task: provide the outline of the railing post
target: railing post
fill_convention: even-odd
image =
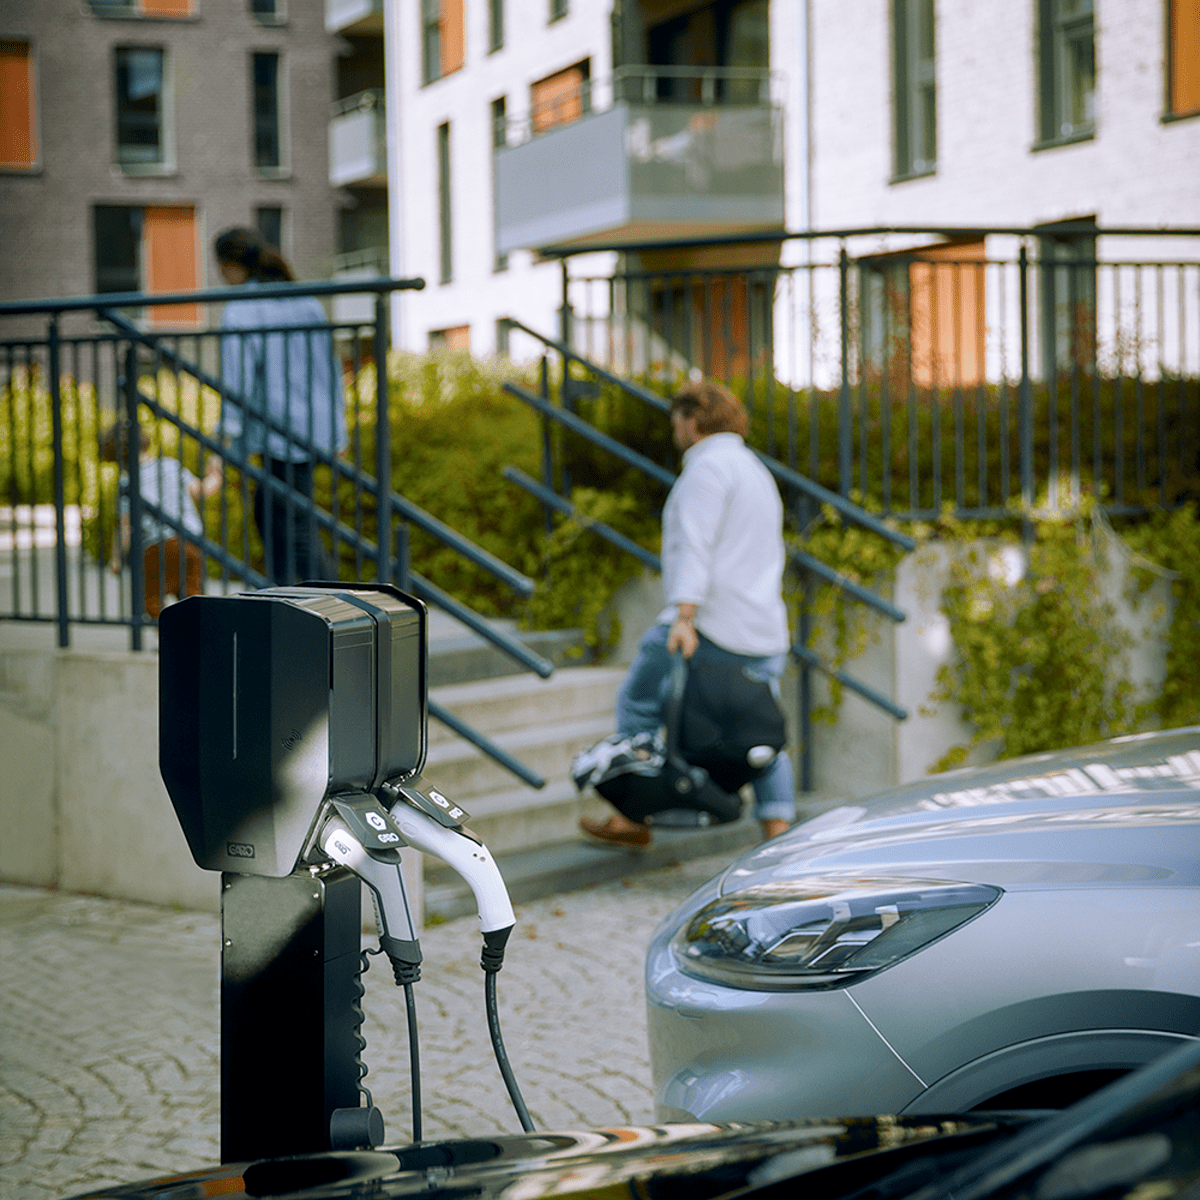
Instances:
[[[377,504],[376,576],[381,582],[391,578],[392,573],[388,561],[391,550],[391,530],[392,508],[391,499],[392,477],[388,375],[387,362],[388,340],[386,295],[380,291],[375,298],[375,313],[373,347],[376,371],[376,454]]]
[[[67,585],[67,563],[65,525],[65,472],[63,448],[62,402],[60,376],[60,338],[57,314],[52,314],[49,321],[48,342],[48,362],[52,417],[53,459],[53,484],[56,534],[55,567],[58,645],[62,648],[69,646],[70,634]]]
[[[798,664],[799,684],[799,740],[800,791],[807,793],[813,792],[812,714],[812,667],[803,661]],[[810,608],[810,583],[806,572],[802,578],[800,606],[798,622],[798,635],[801,646],[808,648],[812,630],[812,622]]]
[[[548,490],[556,493],[553,454],[553,445],[550,419],[543,414],[540,418],[542,433],[542,484]],[[546,403],[550,403],[548,356],[543,353],[540,363],[541,398]],[[545,530],[548,536],[553,532],[553,511],[549,505],[544,505]]]
[[[395,536],[395,563],[394,580],[397,587],[406,592],[410,591],[411,579],[411,548],[408,522],[402,517],[398,523]]]
[[[1019,251],[1019,283],[1021,362],[1021,377],[1018,395],[1018,425],[1023,531],[1026,542],[1030,540],[1032,533],[1031,511],[1034,499],[1032,429],[1032,394],[1030,370],[1028,272],[1028,258],[1026,245],[1022,244]]]
[[[849,283],[849,260],[844,245],[839,252],[840,352],[840,365],[841,375],[838,408],[838,447],[839,493],[846,497],[849,493],[852,481],[852,436],[849,373],[850,356],[849,351],[850,323],[848,287]]]
[[[122,393],[124,402],[125,462],[129,516],[129,560],[131,587],[130,645],[133,652],[143,649],[142,630],[146,608],[145,603],[144,550],[142,534],[142,500],[140,482],[141,443],[138,410],[137,349],[136,343],[130,342],[125,353]],[[118,536],[120,536],[120,521],[118,517]]]

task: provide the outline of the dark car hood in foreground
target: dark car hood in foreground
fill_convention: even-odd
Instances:
[[[864,1196],[916,1200],[1087,1200],[1162,1200],[1193,1195],[1200,1176],[1200,1042],[1192,1042],[1058,1114],[1040,1120],[986,1116],[813,1121],[788,1124],[660,1126],[429,1143],[387,1151],[317,1155],[234,1165],[90,1193],[91,1200],[199,1200],[203,1197],[293,1196],[295,1200],[385,1200],[418,1195],[436,1199],[525,1200],[564,1194],[594,1200],[791,1200],[861,1200]]]
[[[669,1125],[500,1136],[472,1140],[432,1142],[386,1150],[325,1154],[231,1165],[171,1178],[84,1194],[90,1200],[196,1200],[211,1196],[237,1198],[286,1195],[302,1200],[381,1200],[411,1196],[527,1199],[563,1195],[609,1200],[640,1195],[692,1197],[717,1196],[791,1177],[867,1161],[878,1161],[877,1175],[918,1153],[934,1152],[956,1158],[1012,1133],[1020,1123],[973,1116],[943,1120],[887,1117],[790,1123]]]

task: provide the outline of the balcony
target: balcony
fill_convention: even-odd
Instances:
[[[332,278],[340,283],[361,279],[372,279],[389,275],[389,255],[387,247],[378,247],[339,255],[334,260]],[[375,321],[375,295],[370,293],[356,294],[340,294],[332,297],[331,314],[334,324],[350,324],[369,325]]]
[[[533,113],[526,125],[507,131],[510,144],[495,151],[497,250],[572,248],[681,240],[780,229],[784,226],[782,110],[772,96],[774,80],[765,70],[641,68],[621,69],[608,86],[585,82],[578,104],[558,107],[576,118],[547,128],[545,114]]]
[[[337,102],[329,129],[329,144],[330,182],[336,186],[353,185],[387,187],[386,132],[383,91],[369,90]]]
[[[384,34],[383,0],[325,0],[325,28],[328,33],[357,34]]]

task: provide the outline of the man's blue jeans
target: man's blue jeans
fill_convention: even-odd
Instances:
[[[616,726],[619,736],[658,731],[663,722],[663,711],[670,684],[671,656],[667,650],[668,626],[657,624],[650,627],[640,640],[638,650],[618,694],[616,706]],[[753,781],[756,817],[761,820],[780,819],[790,822],[795,820],[795,797],[793,767],[789,756],[785,750],[779,754],[763,774]],[[699,644],[694,661],[718,661],[736,664],[749,669],[751,674],[769,681],[778,699],[779,682],[786,664],[786,654],[762,657],[739,655],[725,650],[699,634]]]

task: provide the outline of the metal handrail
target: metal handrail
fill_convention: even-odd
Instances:
[[[395,491],[390,489],[390,503],[403,517],[526,597],[533,593],[534,581],[458,533],[441,521]],[[162,357],[163,361],[189,374],[200,383],[236,404],[245,406],[245,399],[232,391],[222,381],[161,344],[160,336],[144,332],[121,314],[102,307],[99,315]],[[273,431],[281,433],[325,465],[336,465],[340,473],[354,479],[371,495],[378,497],[380,485],[374,477],[360,470],[352,471],[340,460],[329,454],[328,448],[297,438],[283,424],[268,413],[256,414],[256,418]],[[173,417],[154,402],[142,397],[162,415],[173,421]],[[221,453],[227,453],[220,444],[209,442],[210,447]],[[191,436],[205,436],[189,428]],[[278,480],[268,486],[283,486]]]
[[[775,478],[808,496],[819,504],[831,506],[842,516],[879,535],[905,550],[913,550],[916,543],[911,537],[889,527],[880,519],[841,496],[756,449],[751,448]],[[669,413],[671,404],[649,390],[620,377],[580,355],[564,343],[540,333],[519,321],[510,318],[510,326],[528,334],[569,360],[577,363],[607,382],[664,413]],[[504,387],[536,407],[546,403],[506,382]],[[636,466],[646,463],[655,469],[651,473],[662,482],[662,475],[670,475],[668,486],[675,476],[640,456],[636,456],[641,462],[630,462]],[[547,415],[568,425],[561,415],[563,410],[551,407]]]
[[[575,520],[587,530],[595,533],[620,549],[632,555],[655,572],[661,572],[661,560],[659,556],[641,546],[605,523],[580,513],[576,507],[549,489],[538,483],[517,467],[507,466],[502,469],[503,477],[526,490],[542,503]]]
[[[632,466],[660,482],[674,483],[676,475],[597,430],[582,418],[550,404],[517,385],[506,382],[503,387],[547,417],[557,421],[594,444],[608,450]],[[656,572],[661,572],[661,559],[605,524],[581,514],[572,503],[532,479],[519,469],[509,466],[502,470],[504,477],[533,494],[546,505],[577,521],[618,548],[633,555]],[[906,621],[906,613],[853,581],[847,576],[803,551],[791,550],[789,556],[797,565],[814,573],[895,622]],[[842,670],[827,663],[801,641],[791,646],[791,653],[805,665],[818,669],[898,719],[907,719],[907,710]]]

